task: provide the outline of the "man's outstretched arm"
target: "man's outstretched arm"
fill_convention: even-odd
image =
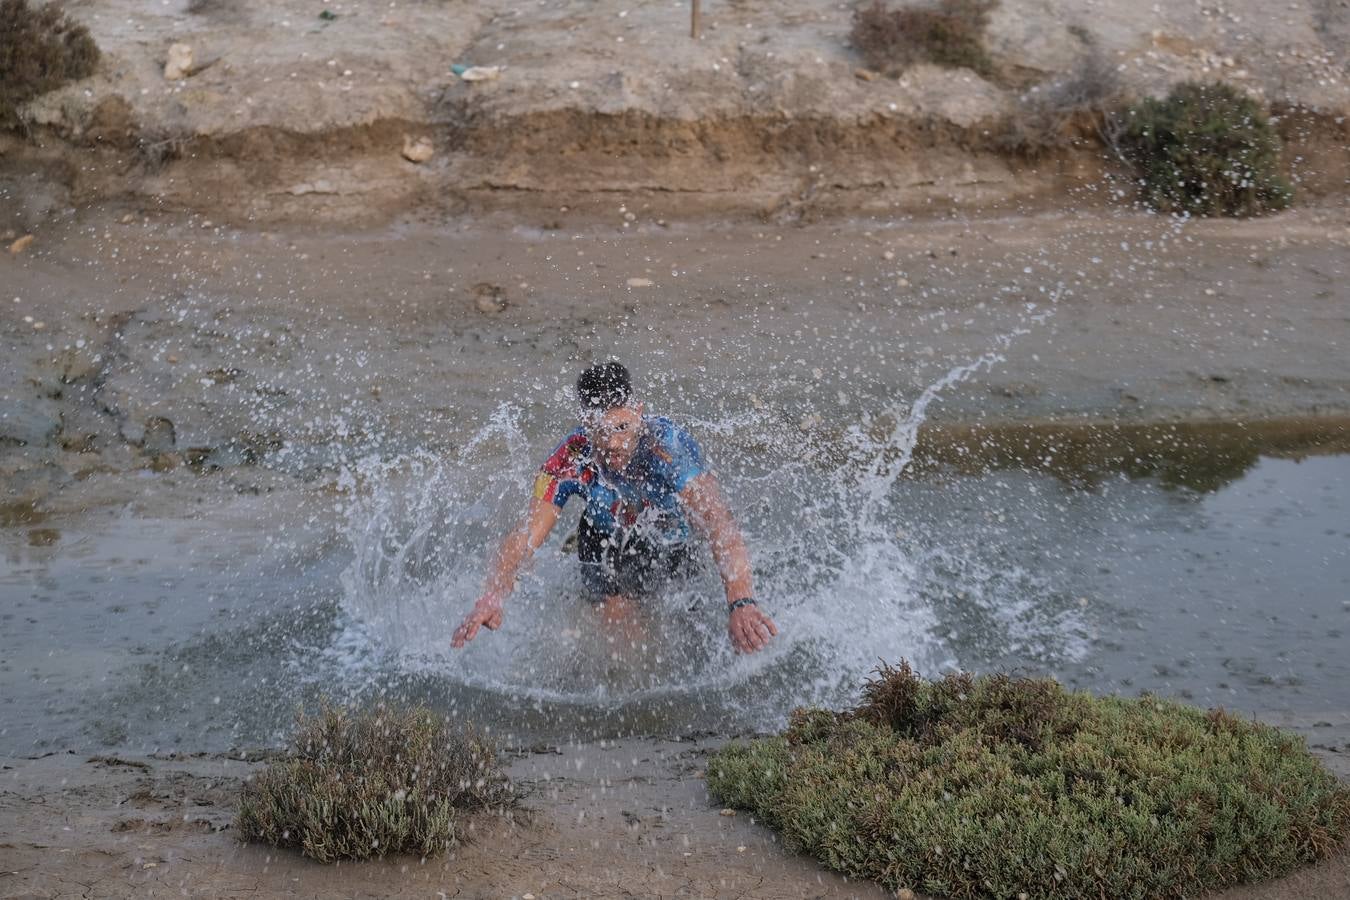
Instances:
[[[452,647],[459,648],[476,636],[481,626],[494,630],[501,625],[503,604],[514,588],[519,571],[536,549],[544,543],[559,517],[559,509],[552,501],[533,498],[525,521],[508,535],[503,543],[482,595],[453,635]]]
[[[695,523],[707,536],[725,589],[728,604],[754,596],[751,566],[744,540],[727,506],[715,477],[706,472],[691,480],[678,496]],[[771,637],[778,633],[773,621],[752,603],[731,610],[728,628],[733,644],[739,652],[754,652],[766,646]]]

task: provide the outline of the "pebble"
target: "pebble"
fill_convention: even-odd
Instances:
[[[132,213],[126,213],[120,220],[121,224],[130,224],[134,221],[135,217]]]
[[[887,261],[894,260],[895,256],[894,252],[889,250],[885,250],[882,254],[883,259]]]
[[[478,311],[485,314],[495,314],[504,310],[507,305],[505,293],[499,286],[489,283],[480,283],[473,288],[475,295],[475,306]]]
[[[902,888],[897,891],[897,900],[915,900],[915,894],[910,888]]]
[[[168,50],[168,56],[164,69],[164,79],[172,81],[182,80],[188,76],[193,65],[193,51],[190,45],[179,43],[171,44]]]
[[[896,280],[897,287],[906,288],[910,286],[910,281],[903,277]]]
[[[25,251],[34,241],[34,236],[30,234],[20,237],[9,245],[9,252],[16,255]]]
[[[411,162],[419,164],[427,161],[434,155],[434,148],[430,139],[425,137],[414,138],[405,134],[401,153],[404,158]]]
[[[477,82],[493,80],[497,79],[500,75],[501,70],[499,66],[476,66],[466,69],[460,76],[461,80],[468,82]]]
[[[651,279],[639,277],[633,277],[628,279],[627,280],[627,286],[631,288],[643,288],[652,287],[654,283]]]
[[[731,808],[723,808],[719,814],[724,817],[732,817],[736,816],[736,810]]]

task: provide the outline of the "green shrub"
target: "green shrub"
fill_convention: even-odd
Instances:
[[[1165,100],[1149,98],[1126,111],[1119,125],[1119,146],[1126,157],[1140,169],[1146,202],[1162,211],[1208,216],[1249,216],[1286,207],[1292,198],[1292,188],[1279,172],[1280,141],[1259,103],[1224,83],[1186,82],[1176,86]]]
[[[850,42],[861,54],[869,67],[886,72],[898,72],[918,62],[929,62],[946,67],[971,69],[982,75],[992,75],[994,66],[983,44],[983,33],[997,0],[939,0],[935,7],[887,9],[880,0],[875,0],[871,4],[855,10]]]
[[[300,716],[290,752],[244,785],[236,824],[242,839],[298,848],[305,854],[323,862],[344,858],[359,859],[403,851],[426,856],[445,851],[456,842],[458,821],[465,812],[513,805],[517,796],[498,768],[493,749],[476,735],[454,732],[443,719],[425,708],[395,709],[384,707],[361,713],[326,706],[315,718]]]
[[[0,128],[11,128],[19,124],[18,108],[34,98],[71,80],[87,77],[93,73],[99,59],[99,51],[87,28],[68,19],[58,4],[49,4],[38,8],[30,7],[27,0],[0,0]]]
[[[783,735],[725,747],[708,764],[708,787],[723,803],[752,810],[791,845],[846,875],[949,897],[1132,898],[1184,897],[1233,884],[1273,877],[1338,851],[1350,833],[1350,792],[1313,758],[1299,738],[1261,724],[1152,698],[1128,699],[1070,693],[1053,680],[955,674],[931,683],[902,666],[881,669],[852,711],[797,710]]]

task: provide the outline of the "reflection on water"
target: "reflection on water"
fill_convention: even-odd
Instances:
[[[798,703],[846,703],[875,662],[906,657],[930,675],[950,667],[1046,672],[1096,691],[1150,691],[1243,710],[1332,710],[1350,707],[1350,666],[1342,649],[1350,612],[1350,454],[1287,458],[1259,455],[1256,448],[1339,447],[1344,432],[1312,422],[1296,437],[1223,427],[942,429],[915,446],[920,405],[824,440],[761,402],[706,418],[679,410],[715,462],[751,544],[760,597],[783,631],[767,652],[746,658],[731,653],[718,583],[709,566],[649,604],[645,639],[636,649],[611,642],[581,595],[564,525],[558,528],[510,603],[505,626],[455,654],[448,649],[449,633],[481,588],[485,558],[519,509],[535,463],[552,445],[551,425],[504,405],[451,456],[371,457],[350,467],[336,486],[319,485],[283,500],[225,489],[204,498],[207,481],[181,472],[145,475],[144,495],[161,497],[154,513],[119,512],[0,529],[0,752],[30,753],[63,746],[199,749],[276,743],[298,705],[328,694],[342,698],[407,697],[481,723],[516,743],[629,734],[772,728]],[[897,477],[911,450],[918,464],[908,477]],[[174,497],[196,508],[174,515]]]
[[[373,529],[422,521],[423,529],[384,534],[384,552],[403,547],[403,559],[381,557],[363,615],[354,614],[353,591],[363,564],[342,541],[297,539],[285,548],[247,523],[268,522],[250,497],[204,521],[111,519],[31,540],[31,528],[4,531],[0,675],[4,752],[34,752],[55,746],[218,747],[275,743],[297,705],[321,696],[407,696],[484,723],[518,743],[633,732],[730,731],[773,726],[796,702],[843,703],[875,660],[909,657],[930,673],[950,666],[1052,673],[1075,685],[1101,691],[1150,691],[1237,709],[1333,710],[1350,706],[1350,666],[1343,651],[1350,607],[1350,455],[1295,460],[1263,457],[1239,479],[1208,493],[1120,473],[1083,486],[1042,472],[995,470],[977,476],[942,468],[895,484],[878,516],[889,538],[850,546],[819,539],[818,527],[841,509],[808,495],[817,473],[809,461],[778,475],[775,489],[752,471],[731,483],[755,551],[762,595],[784,631],[770,652],[745,659],[729,652],[715,578],[706,572],[652,608],[648,646],[635,657],[616,654],[575,589],[573,562],[556,537],[510,607],[506,627],[455,656],[445,647],[451,628],[479,586],[483,548],[498,532],[494,488],[479,492],[485,508],[446,499],[467,496],[448,468],[431,461],[383,476],[386,520],[362,518]],[[466,456],[504,453],[509,427]]]

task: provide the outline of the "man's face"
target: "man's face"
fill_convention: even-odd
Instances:
[[[588,427],[593,446],[603,465],[612,472],[620,472],[627,467],[635,452],[642,432],[642,403],[632,406],[623,406],[608,410],[596,417]]]

